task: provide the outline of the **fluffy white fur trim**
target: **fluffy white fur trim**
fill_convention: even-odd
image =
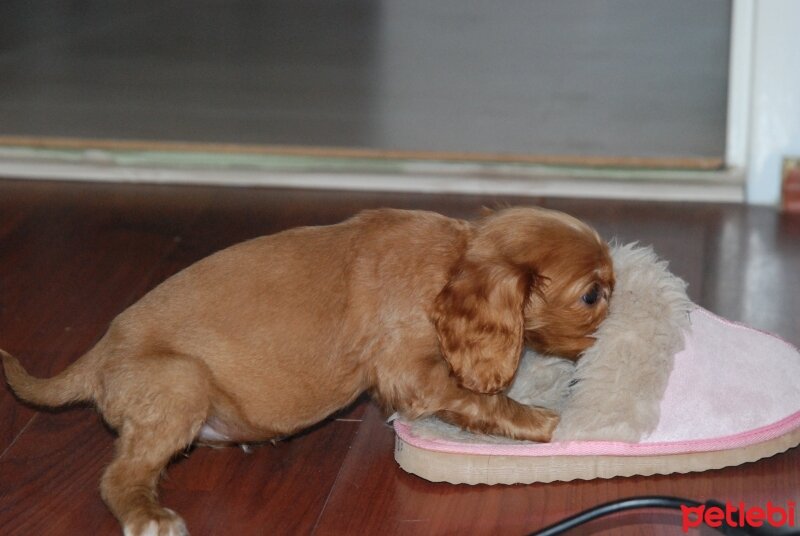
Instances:
[[[554,440],[611,440],[637,442],[653,431],[658,423],[660,406],[674,362],[674,355],[683,349],[684,330],[689,328],[689,313],[693,306],[686,294],[686,283],[668,271],[666,262],[659,260],[651,248],[638,248],[635,244],[613,247],[612,252],[617,283],[609,309],[609,314],[596,333],[597,342],[579,359],[574,375],[572,390],[561,414],[561,421],[555,432]]]

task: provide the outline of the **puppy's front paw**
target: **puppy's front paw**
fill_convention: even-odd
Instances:
[[[542,442],[550,442],[554,432],[560,421],[560,415],[550,410],[545,410],[541,409],[542,427],[542,432],[543,438],[538,440]]]
[[[154,515],[150,516],[141,516],[141,519],[133,519],[126,522],[123,527],[124,536],[189,536],[189,533],[183,520],[173,511],[169,509],[162,509]]]
[[[554,431],[558,424],[560,419],[559,415],[553,411],[537,407],[530,407],[526,406],[526,425],[515,431],[514,435],[516,439],[521,439],[538,442],[550,442]]]

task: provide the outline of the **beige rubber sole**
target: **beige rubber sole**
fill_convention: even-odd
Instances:
[[[787,434],[771,440],[741,448],[720,451],[654,456],[501,456],[445,453],[416,447],[406,442],[398,436],[395,443],[395,459],[404,470],[430,481],[458,484],[489,484],[544,483],[559,481],[605,479],[613,477],[697,472],[735,466],[773,456],[800,445],[800,428]]]

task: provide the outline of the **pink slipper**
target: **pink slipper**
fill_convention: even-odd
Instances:
[[[544,444],[470,434],[433,418],[414,421],[395,420],[396,440],[395,458],[403,469],[429,480],[457,483],[526,483],[702,471],[737,465],[775,455],[800,444],[800,351],[779,338],[721,318],[691,303],[685,295],[685,284],[667,270],[650,249],[628,245],[613,248],[617,284],[608,317],[597,333],[597,342],[575,366],[568,361],[527,352],[508,395],[522,402],[560,410],[561,420],[552,442]]]

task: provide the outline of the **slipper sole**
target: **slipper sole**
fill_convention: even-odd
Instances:
[[[713,451],[655,455],[503,455],[433,450],[415,445],[405,423],[395,423],[396,432],[395,459],[404,470],[433,482],[447,482],[455,484],[523,484],[578,480],[605,479],[618,477],[662,475],[678,473],[698,472],[740,465],[773,456],[800,445],[800,427],[776,437],[742,447]]]

